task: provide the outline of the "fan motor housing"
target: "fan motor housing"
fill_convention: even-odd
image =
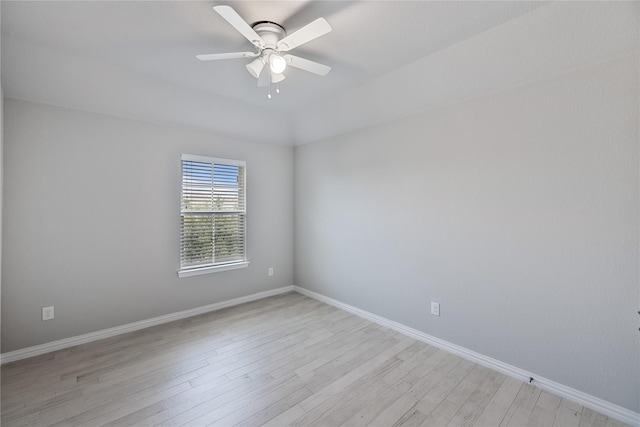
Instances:
[[[267,48],[275,49],[277,42],[286,36],[286,32],[284,28],[280,25],[274,22],[268,21],[258,21],[252,25],[253,30],[263,39]]]

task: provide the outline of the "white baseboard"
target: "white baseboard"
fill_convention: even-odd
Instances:
[[[529,382],[529,378],[534,378],[533,384],[544,390],[625,423],[636,426],[640,426],[640,414],[580,391],[492,358],[432,336],[420,331],[325,296],[294,285],[295,291],[386,327],[431,345],[448,351],[480,365],[487,367],[524,382]]]
[[[640,414],[543,377],[432,336],[420,331],[306,289],[295,286],[287,286],[275,289],[170,314],[77,336],[5,353],[0,355],[0,364],[7,363],[122,334],[217,310],[284,293],[294,291],[336,307],[426,343],[448,351],[469,360],[525,382],[528,382],[531,377],[535,378],[534,384],[542,389],[608,416],[631,425],[640,426]]]
[[[210,312],[256,300],[292,291],[295,289],[292,285],[283,287],[221,302],[182,311],[145,320],[98,331],[51,342],[22,349],[1,354],[0,357],[0,364],[3,364],[39,355],[106,338],[186,318],[193,316]]]

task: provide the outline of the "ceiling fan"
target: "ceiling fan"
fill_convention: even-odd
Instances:
[[[256,58],[245,66],[250,74],[258,80],[258,87],[271,86],[271,83],[279,83],[285,79],[283,72],[289,66],[323,76],[330,71],[331,67],[293,55],[284,53],[313,40],[331,31],[331,27],[324,18],[318,18],[296,31],[288,35],[283,27],[275,22],[267,21],[258,21],[250,26],[232,7],[225,5],[220,5],[212,8],[257,48],[255,52],[238,52],[196,55],[196,58],[202,61],[227,59]],[[267,98],[271,98],[270,90]],[[279,93],[278,86],[275,91]]]

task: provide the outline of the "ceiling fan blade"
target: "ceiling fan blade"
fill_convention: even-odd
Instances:
[[[312,61],[292,55],[288,54],[282,56],[287,62],[289,66],[313,73],[321,76],[325,76],[331,69],[331,67]]]
[[[317,38],[331,31],[333,29],[324,18],[318,18],[310,23],[291,34],[285,37],[276,44],[279,51],[288,51]]]
[[[261,49],[265,47],[265,42],[253,29],[234,9],[227,5],[219,5],[212,8],[248,40],[257,47]]]
[[[256,57],[260,54],[252,52],[233,52],[231,53],[205,54],[197,55],[196,54],[196,58],[202,61],[217,60],[229,59],[250,58]]]

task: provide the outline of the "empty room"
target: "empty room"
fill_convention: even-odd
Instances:
[[[639,1],[0,1],[0,212],[1,426],[617,426],[640,426],[640,5]]]

